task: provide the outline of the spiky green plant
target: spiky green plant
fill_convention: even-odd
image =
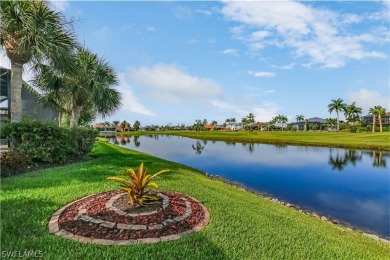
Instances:
[[[129,204],[132,206],[135,204],[141,206],[145,203],[152,201],[160,199],[158,196],[151,194],[152,190],[148,187],[153,186],[154,188],[158,188],[158,184],[151,181],[158,175],[165,172],[167,172],[170,170],[163,170],[156,173],[152,175],[147,175],[147,169],[145,168],[143,163],[141,163],[136,172],[130,168],[127,171],[127,173],[130,177],[130,181],[124,178],[113,176],[106,179],[111,180],[117,181],[121,183],[121,189],[127,192]]]

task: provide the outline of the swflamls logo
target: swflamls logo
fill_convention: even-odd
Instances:
[[[1,257],[4,258],[39,258],[43,257],[43,252],[39,250],[32,250],[26,251],[28,250],[20,251],[14,250],[16,251],[1,251]]]

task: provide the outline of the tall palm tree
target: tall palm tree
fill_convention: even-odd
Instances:
[[[74,69],[68,61],[71,57],[74,49],[77,45],[74,34],[70,29],[70,25],[61,14],[50,9],[45,1],[2,1],[0,11],[0,36],[1,46],[5,51],[11,62],[11,109],[10,113],[12,122],[20,122],[22,117],[22,111],[21,92],[23,81],[22,77],[23,71],[23,66],[28,63],[35,64],[45,63],[65,71],[74,71]]]
[[[284,128],[284,124],[288,122],[288,120],[287,116],[282,115],[278,115],[279,119],[279,121],[282,125],[282,132]]]
[[[139,121],[137,120],[136,120],[133,125],[133,128],[137,131],[138,131],[141,125]]]
[[[373,113],[373,117],[374,116],[376,115],[378,118],[380,130],[381,133],[382,131],[382,117],[385,116],[386,111],[385,108],[384,108],[380,106],[374,106],[373,111],[370,109],[370,113]],[[373,126],[373,130],[375,130],[374,128]],[[374,123],[373,124],[374,126]]]
[[[375,132],[376,119],[377,111],[378,113],[377,108],[377,106],[375,106],[369,109],[369,114],[372,114],[373,116],[372,131],[373,132]]]
[[[357,107],[355,102],[354,102],[351,104],[346,106],[344,114],[348,122],[353,124],[358,121],[360,120],[360,116],[362,112],[362,108],[358,107]]]
[[[346,105],[343,100],[339,98],[339,99],[336,100],[332,99],[330,104],[328,105],[328,109],[329,113],[332,113],[334,111],[336,112],[337,118],[337,131],[339,131],[339,112],[345,111],[346,107]]]
[[[302,115],[297,115],[296,117],[296,121],[299,122],[303,122],[304,120],[304,116]]]
[[[77,126],[81,115],[84,108],[91,107],[94,112],[103,116],[103,117],[110,114],[121,106],[121,94],[116,90],[112,86],[117,84],[117,79],[114,71],[107,62],[85,49],[79,48],[75,56],[71,61],[77,68],[77,72],[71,74],[67,73],[60,73],[54,68],[48,66],[38,75],[34,81],[39,83],[36,87],[44,91],[53,91],[55,92],[60,90],[64,92],[62,95],[70,102],[71,114],[70,127]],[[57,82],[61,87],[59,88],[51,82]]]
[[[58,126],[61,128],[63,120],[63,115],[70,114],[71,110],[71,105],[68,93],[64,86],[62,81],[54,80],[56,81],[51,81],[51,77],[45,79],[46,73],[42,73],[31,82],[35,86],[40,86],[39,88],[42,92],[38,95],[38,102],[44,105],[52,108],[58,111]]]

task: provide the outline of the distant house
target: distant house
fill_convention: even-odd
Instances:
[[[230,122],[231,123],[227,123],[225,129],[228,130],[234,131],[241,130],[243,128],[241,124],[240,123]]]
[[[372,125],[373,121],[373,115],[371,114],[364,116],[361,117],[361,124],[364,126],[368,125]],[[382,126],[390,126],[390,112],[387,112],[382,118]],[[377,117],[376,118],[376,126],[379,126],[379,121]]]
[[[270,126],[270,123],[268,122],[258,122],[248,125],[248,127],[251,131],[252,130],[267,131]]]
[[[124,127],[124,128],[120,125],[119,125],[115,127],[115,131],[120,132],[126,131],[130,131],[130,128],[127,126]]]
[[[215,126],[210,124],[206,124],[205,126],[204,124],[204,128],[207,130],[212,130],[216,127]]]
[[[108,126],[105,124],[101,123],[97,123],[93,125],[92,124],[92,128],[96,129],[100,132],[115,132],[116,130],[117,129],[113,126]]]
[[[312,127],[312,125],[317,125],[317,129],[320,130],[322,129],[323,124],[325,124],[327,120],[322,118],[316,117],[313,118],[309,118],[307,121],[307,130],[310,130]],[[302,122],[297,122],[291,123],[292,129],[294,130],[303,131],[305,126],[305,122],[304,121]]]

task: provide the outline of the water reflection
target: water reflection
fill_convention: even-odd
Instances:
[[[255,152],[254,151],[255,143],[242,143],[242,145],[244,148],[248,148],[246,149],[251,153]]]
[[[198,140],[196,143],[196,145],[192,144],[192,147],[196,154],[199,155],[201,154],[205,146],[202,146],[201,142]],[[207,142],[206,143],[207,145]]]
[[[353,150],[348,150],[334,149],[330,148],[329,153],[329,159],[328,164],[332,166],[332,170],[336,170],[340,171],[344,170],[345,167],[350,164],[354,166],[356,166],[356,162],[361,161],[362,159],[362,153],[361,151]]]
[[[380,168],[386,168],[386,157],[390,157],[387,153],[387,155],[384,155],[382,151],[372,151],[371,155],[372,159],[372,166]]]
[[[134,139],[133,141],[135,146],[135,147],[139,147],[141,144],[139,141],[139,136],[134,136],[133,140]]]

